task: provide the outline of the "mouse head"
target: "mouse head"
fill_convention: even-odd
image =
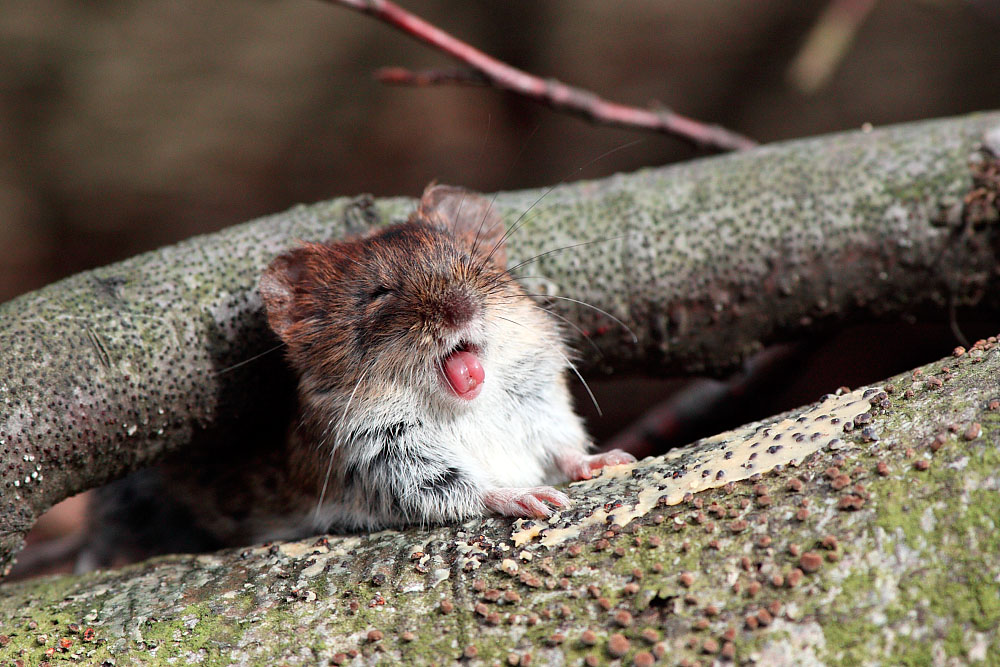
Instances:
[[[471,400],[478,396],[485,373],[481,358],[490,336],[489,313],[520,293],[505,271],[504,225],[487,199],[451,186],[429,186],[417,210],[407,222],[376,230],[360,238],[324,244],[310,242],[276,258],[265,270],[259,285],[271,329],[288,345],[288,357],[302,379],[319,391],[353,391],[365,380],[375,391],[389,383],[413,382],[432,376],[435,388],[460,399]]]

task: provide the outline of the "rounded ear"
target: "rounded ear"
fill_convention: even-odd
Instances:
[[[299,287],[305,272],[305,249],[300,248],[279,256],[270,263],[261,276],[258,287],[265,307],[269,324],[282,341],[289,343],[288,333],[291,327],[302,318],[297,301],[297,294],[301,291]]]
[[[484,259],[489,257],[489,261],[502,271],[506,266],[505,224],[493,206],[493,202],[478,194],[456,186],[432,184],[424,190],[417,210],[411,219],[422,220],[449,231],[467,248]]]

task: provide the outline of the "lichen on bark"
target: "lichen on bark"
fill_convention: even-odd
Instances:
[[[867,392],[868,430],[854,428],[806,460],[691,496],[674,506],[657,503],[621,527],[613,519],[639,506],[644,490],[677,471],[677,458],[659,457],[568,488],[574,506],[562,518],[585,525],[594,512],[610,511],[608,520],[550,548],[542,545],[544,532],[527,542],[510,539],[524,525],[493,517],[452,527],[311,540],[196,556],[172,556],[121,570],[7,585],[0,598],[1,633],[10,638],[0,657],[38,657],[65,637],[72,641],[67,651],[91,662],[113,656],[119,665],[201,660],[206,664],[428,663],[462,658],[475,665],[531,655],[537,664],[561,664],[588,656],[627,664],[643,651],[677,660],[730,656],[738,662],[797,664],[810,657],[820,664],[868,664],[949,659],[990,662],[1000,659],[1000,588],[1000,544],[996,523],[1000,508],[1000,347],[993,341],[887,381]],[[693,444],[691,449],[718,449],[718,437]],[[95,632],[90,642],[81,639],[87,627]]]

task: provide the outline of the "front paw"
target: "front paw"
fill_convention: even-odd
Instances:
[[[495,488],[486,492],[483,497],[484,505],[492,511],[505,516],[532,518],[544,518],[552,515],[552,509],[548,506],[565,507],[571,503],[567,495],[551,487],[542,486],[529,488]]]
[[[572,481],[591,479],[593,475],[593,471],[608,466],[626,464],[636,462],[636,457],[622,450],[618,449],[592,455],[574,453],[562,456],[559,460],[560,469]]]

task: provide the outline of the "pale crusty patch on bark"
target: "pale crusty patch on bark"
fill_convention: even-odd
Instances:
[[[538,538],[541,545],[551,547],[578,537],[591,526],[605,526],[613,516],[613,523],[623,526],[647,514],[658,505],[677,505],[688,495],[747,479],[753,475],[770,472],[779,466],[794,465],[825,447],[835,448],[840,445],[845,423],[854,421],[858,415],[868,413],[872,407],[864,394],[874,395],[877,390],[859,389],[842,395],[828,395],[805,412],[769,422],[758,422],[676,449],[662,456],[649,458],[635,464],[607,467],[596,479],[578,482],[574,485],[602,485],[602,480],[629,475],[637,468],[651,468],[636,502],[610,508],[599,507],[581,520],[566,520],[567,512],[557,513],[546,522],[518,520],[511,535],[515,546],[521,546]]]

